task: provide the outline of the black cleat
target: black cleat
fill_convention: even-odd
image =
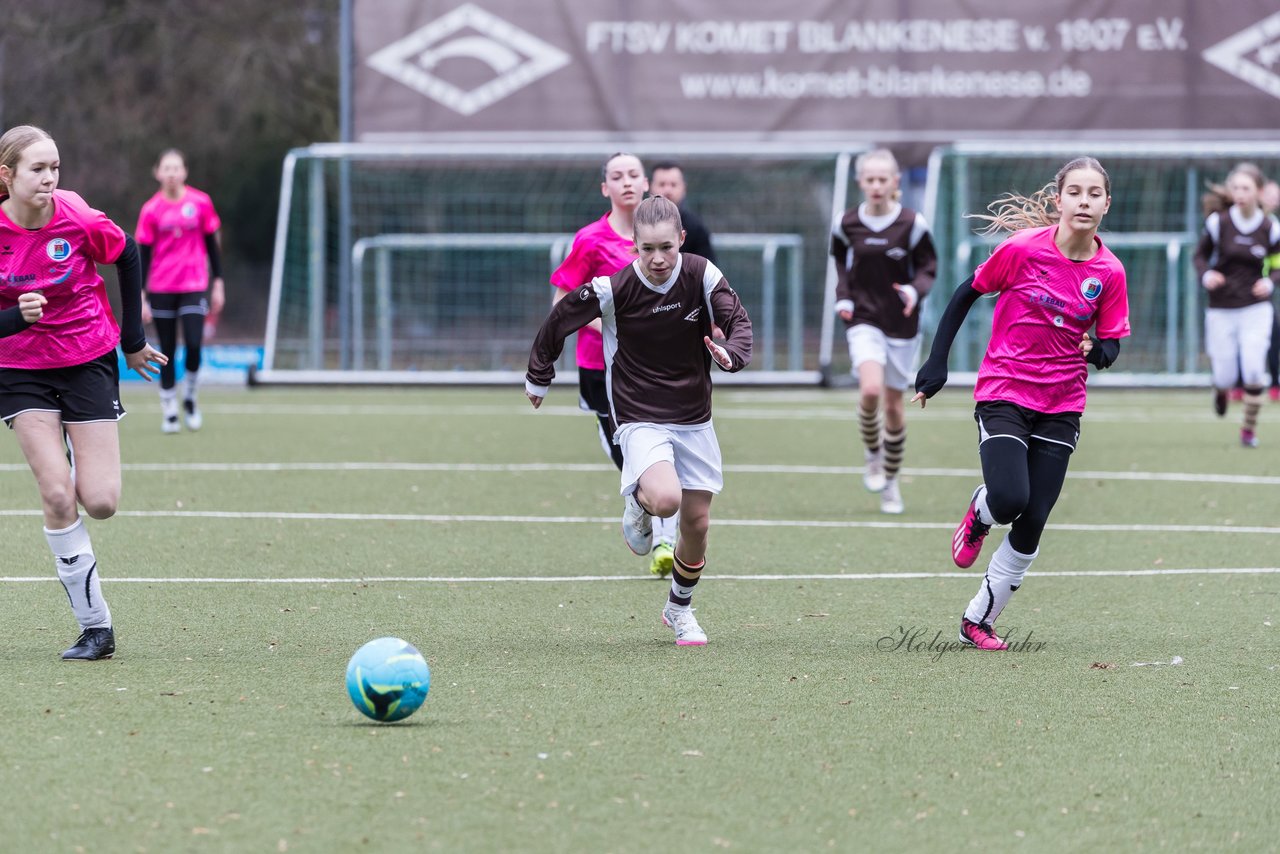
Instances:
[[[1217,416],[1222,417],[1226,414],[1228,403],[1228,393],[1224,390],[1216,390],[1214,395],[1213,410]]]
[[[74,645],[62,654],[62,660],[84,660],[88,661],[106,659],[113,657],[115,650],[114,629],[109,628],[92,628],[84,629]]]

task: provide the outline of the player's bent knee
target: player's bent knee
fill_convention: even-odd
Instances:
[[[1011,491],[993,490],[988,484],[987,501],[987,506],[995,522],[999,524],[1008,524],[1021,516],[1026,508],[1030,497],[1026,490],[1015,490]]]
[[[93,519],[102,520],[110,518],[117,512],[119,501],[119,493],[103,493],[94,495],[82,495],[80,501],[86,513]]]

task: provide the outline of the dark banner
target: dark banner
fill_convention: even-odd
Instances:
[[[479,138],[670,134],[769,137],[867,135],[893,140],[1114,132],[1240,136],[1280,128],[1280,15],[1275,0],[1238,0],[1217,3],[1162,0],[1073,0],[1069,2],[898,0],[835,3],[830,0],[637,0],[625,3],[600,0],[355,0],[354,116],[357,140],[408,141],[463,135]]]

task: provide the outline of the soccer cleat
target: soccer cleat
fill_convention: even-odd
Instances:
[[[982,523],[978,517],[976,508],[977,498],[986,488],[984,484],[975,489],[966,514],[953,535],[953,561],[959,568],[970,568],[980,554],[986,536],[990,531],[991,525]]]
[[[1222,390],[1216,390],[1214,395],[1213,406],[1213,410],[1216,415],[1220,417],[1225,416],[1228,404],[1228,396],[1226,391]]]
[[[181,428],[178,415],[171,415],[163,418],[161,427],[162,433],[169,434],[174,434],[180,432]]]
[[[625,542],[632,552],[639,556],[647,555],[652,550],[653,542],[652,522],[649,514],[638,502],[632,492],[624,496],[624,512],[622,518],[622,531]]]
[[[663,623],[674,630],[676,639],[676,644],[681,646],[692,645],[705,645],[708,637],[698,624],[691,607],[680,607],[668,602],[664,607],[662,614]]]
[[[885,487],[880,493],[881,512],[887,514],[902,514],[905,508],[901,495],[898,478],[894,477],[886,480]]]
[[[1257,448],[1259,444],[1256,434],[1252,430],[1242,429],[1240,436],[1241,446],[1249,448]]]
[[[983,650],[997,651],[1008,649],[1008,645],[998,637],[991,625],[986,623],[974,623],[963,617],[959,633],[959,639],[961,643]]]
[[[193,398],[186,398],[183,402],[183,413],[185,422],[188,429],[192,431],[198,431],[202,425],[202,416]]]
[[[105,628],[90,628],[84,629],[74,645],[62,653],[62,660],[84,660],[89,661],[113,658],[115,650],[115,643],[113,629],[108,627]]]
[[[669,576],[674,567],[674,550],[671,544],[664,542],[659,542],[654,548],[649,569],[650,573],[661,578]]]
[[[1230,400],[1237,402],[1242,401],[1244,397],[1244,389],[1241,387],[1236,387],[1231,389],[1230,394]]]
[[[884,472],[883,455],[883,448],[874,452],[870,451],[865,451],[865,468],[863,476],[863,484],[868,491],[877,493],[885,489],[886,479]]]

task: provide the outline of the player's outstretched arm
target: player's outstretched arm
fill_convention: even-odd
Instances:
[[[555,363],[562,354],[565,338],[601,315],[601,302],[592,284],[587,284],[566,295],[555,303],[537,333],[531,348],[526,376],[526,394],[535,408],[539,406],[555,375]],[[534,396],[539,398],[535,403]]]
[[[947,362],[954,339],[970,309],[981,295],[972,285],[974,280],[972,275],[955,291],[939,322],[928,358],[917,373],[915,385],[917,392],[911,402],[920,402],[923,409],[927,401],[944,387],[948,376]]]
[[[724,340],[723,347],[704,336],[704,343],[719,367],[730,372],[740,371],[750,363],[753,351],[753,330],[751,321],[737,294],[723,277],[711,291],[709,299],[713,310],[712,327],[720,330]],[[728,358],[728,363],[720,359],[721,354]]]

